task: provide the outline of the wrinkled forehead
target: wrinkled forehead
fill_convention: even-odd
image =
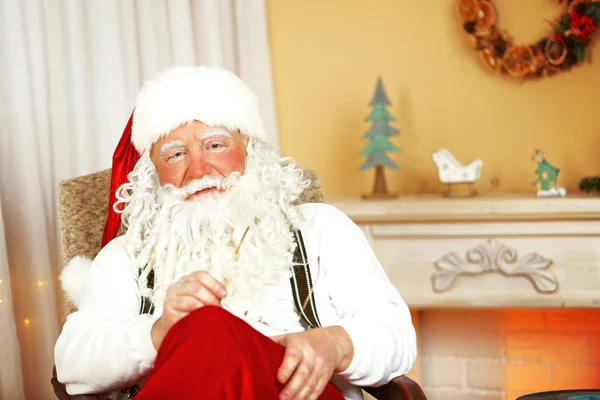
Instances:
[[[232,136],[234,132],[223,126],[215,126],[209,125],[201,121],[197,120],[191,120],[193,121],[186,122],[180,125],[160,138],[167,138],[182,135],[192,135],[196,137],[212,136],[217,135],[223,135]]]
[[[234,134],[225,128],[221,127],[207,127],[207,129],[187,129],[184,131],[173,131],[156,142],[161,145],[161,151],[165,149],[165,147],[171,147],[177,144],[182,145],[183,143],[183,139],[192,139],[196,141],[201,141],[216,137],[233,138]]]
[[[239,130],[232,130],[222,126],[210,126],[198,121],[192,121],[183,124],[157,140],[152,146],[156,148],[157,144],[162,152],[163,151],[174,146],[182,145],[185,142],[190,140],[197,141],[202,141],[214,138],[228,138],[238,140],[240,140],[244,145],[247,144],[247,137],[239,132]]]

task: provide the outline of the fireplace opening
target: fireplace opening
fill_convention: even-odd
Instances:
[[[421,385],[430,400],[513,400],[524,394],[552,390],[600,388],[600,310],[590,309],[478,309],[431,309],[418,311],[418,329]]]

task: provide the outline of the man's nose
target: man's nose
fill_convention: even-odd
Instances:
[[[189,181],[196,179],[200,179],[212,172],[213,168],[212,166],[206,158],[206,157],[200,154],[193,154],[190,158],[190,163],[188,166],[187,177]]]

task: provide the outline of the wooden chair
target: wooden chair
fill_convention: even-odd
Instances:
[[[102,234],[107,213],[107,202],[110,183],[111,169],[60,182],[59,187],[59,215],[61,226],[62,250],[63,260],[66,265],[74,256],[84,256],[93,259],[100,250]],[[425,395],[417,383],[404,375],[381,387],[368,387],[362,388],[378,400],[426,400]],[[311,185],[302,193],[299,203],[309,203],[324,202],[320,183],[316,172],[309,170],[304,170],[304,176],[311,181]],[[72,396],[66,393],[65,385],[57,380],[55,367],[51,380],[57,398],[61,400],[104,400],[100,397],[95,395],[80,395]],[[76,309],[73,304],[67,303],[67,315]]]

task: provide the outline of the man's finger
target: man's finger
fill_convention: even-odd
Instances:
[[[282,384],[286,384],[294,371],[300,362],[302,355],[300,351],[296,348],[288,347],[285,351],[282,363],[277,372],[277,377],[278,381]]]
[[[176,292],[178,296],[191,296],[196,298],[204,304],[201,305],[210,305],[221,306],[220,302],[222,298],[218,296],[210,289],[197,280],[190,280],[185,282],[180,286],[178,287]]]
[[[195,296],[185,295],[178,295],[173,302],[172,307],[176,311],[184,313],[188,313],[204,305],[202,301]]]
[[[294,398],[296,400],[307,400],[311,395],[314,391],[318,378],[313,370],[310,377],[302,384],[298,393]]]
[[[295,370],[292,376],[281,393],[281,399],[294,399],[299,398],[295,396],[297,396],[303,388],[303,387],[309,383],[309,379],[312,373],[312,368],[311,363],[304,359],[302,359]]]
[[[201,287],[197,292],[190,295],[196,298],[201,303],[199,307],[206,306],[212,306],[221,307],[221,299],[212,292],[205,287]]]
[[[283,334],[285,335],[279,335],[270,337],[270,339],[271,339],[277,343],[285,347],[286,343],[287,334]]]
[[[317,400],[324,390],[326,386],[329,381],[329,377],[325,375],[321,375],[323,376],[319,376],[317,382],[314,387],[312,392],[307,399],[312,400]]]
[[[204,271],[199,271],[191,275],[192,277],[201,283],[201,284],[209,289],[217,296],[221,299],[225,297],[227,294],[225,286],[218,281],[208,273]]]
[[[183,280],[177,285],[173,289],[176,294],[181,295],[194,295],[199,289],[203,285],[199,281],[187,278]]]

